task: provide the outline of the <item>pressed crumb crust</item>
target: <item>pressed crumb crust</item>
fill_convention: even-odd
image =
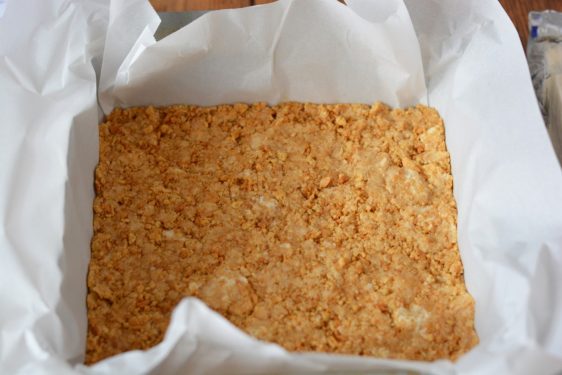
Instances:
[[[291,351],[317,351],[416,360],[455,359],[479,342],[474,329],[474,301],[466,290],[456,238],[456,207],[452,192],[453,183],[442,121],[435,110],[421,105],[400,111],[383,105],[285,103],[271,107],[261,103],[249,105],[145,107],[114,110],[100,127],[100,159],[95,174],[94,233],[88,280],[88,326],[86,363],[90,364],[120,352],[151,347],[162,340],[174,306],[185,296],[196,296],[251,336],[277,343]]]

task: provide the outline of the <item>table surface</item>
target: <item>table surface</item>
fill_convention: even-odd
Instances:
[[[500,0],[500,1],[515,25],[519,33],[523,45],[526,45],[528,33],[527,18],[529,11],[534,10],[544,10],[549,9],[562,11],[562,0]],[[273,0],[150,0],[157,11],[178,11],[201,10],[219,9],[243,7],[271,2]]]

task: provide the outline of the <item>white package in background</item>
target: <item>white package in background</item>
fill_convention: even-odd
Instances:
[[[529,22],[530,34],[527,46],[527,56],[533,82],[535,89],[552,144],[560,162],[562,165],[562,13],[553,11],[546,11],[540,12],[536,11],[529,14]]]
[[[0,44],[0,331],[0,373],[137,374],[199,373],[220,374],[312,373],[332,371],[362,371],[409,370],[437,374],[552,374],[562,370],[562,245],[562,174],[551,146],[534,95],[523,51],[512,23],[496,1],[412,0],[348,1],[349,7],[330,0],[283,0],[271,5],[212,12],[157,43],[153,37],[159,19],[146,0],[51,0],[10,1],[0,22]],[[88,367],[83,365],[86,331],[86,278],[92,229],[93,171],[98,159],[98,120],[116,106],[220,103],[266,101],[273,103],[288,101],[385,103],[401,107],[423,102],[438,109],[444,120],[455,185],[454,192],[458,207],[458,238],[467,287],[476,300],[476,327],[481,343],[457,361],[417,362],[310,353],[288,353],[279,346],[252,339],[196,299],[187,298],[176,307],[164,341],[150,350],[125,352]]]

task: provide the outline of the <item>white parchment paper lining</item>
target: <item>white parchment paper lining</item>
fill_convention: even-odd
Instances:
[[[210,13],[157,43],[152,36],[160,20],[146,0],[21,0],[8,2],[0,27],[0,171],[0,373],[164,374],[169,373],[297,373],[334,371],[415,370],[440,374],[553,374],[562,368],[562,175],[547,137],[532,89],[524,55],[516,31],[497,1],[489,0],[352,0],[348,8],[334,1],[308,0],[283,0],[271,5]],[[437,108],[445,120],[459,212],[458,233],[467,286],[476,300],[476,324],[481,343],[457,362],[441,361],[427,363],[317,354],[289,354],[279,347],[249,338],[196,299],[185,299],[175,310],[164,342],[146,352],[134,351],[115,356],[88,368],[82,365],[86,333],[85,284],[92,228],[93,170],[97,161],[97,126],[102,115],[116,106],[186,103],[208,105],[221,103],[266,101],[273,103],[287,100],[321,102],[381,102],[402,107],[424,102]]]

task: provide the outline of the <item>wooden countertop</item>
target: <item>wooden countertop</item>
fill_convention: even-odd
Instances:
[[[528,33],[527,18],[529,11],[534,10],[544,10],[549,9],[562,11],[562,0],[499,0],[514,23],[520,35],[523,45],[526,45]],[[179,11],[236,8],[271,2],[273,0],[150,0],[157,11]]]

